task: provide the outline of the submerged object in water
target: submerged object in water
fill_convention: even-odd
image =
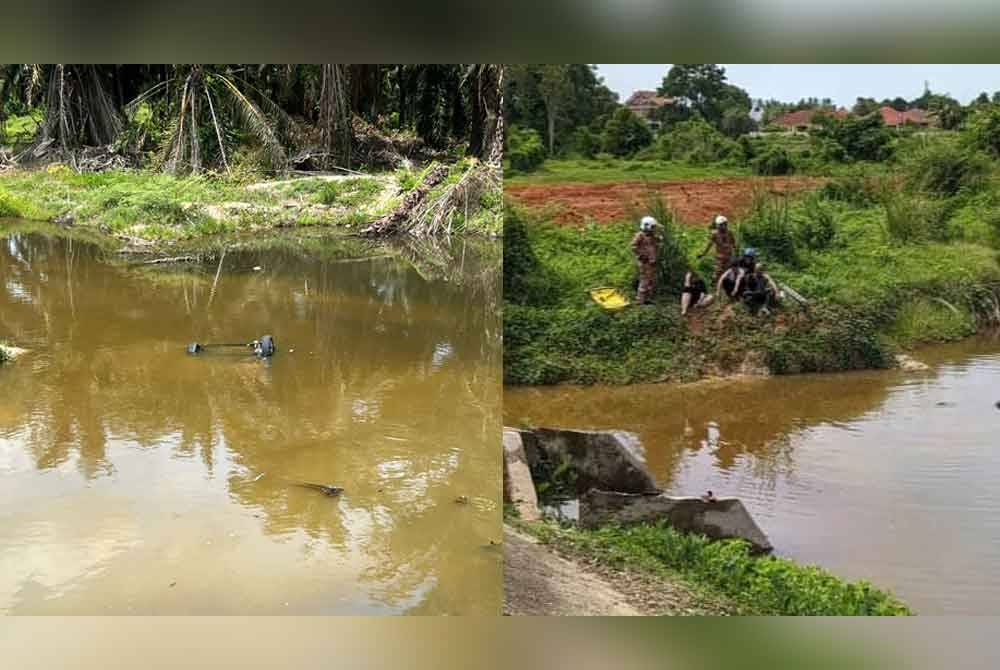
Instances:
[[[332,485],[323,484],[300,481],[298,482],[293,482],[293,485],[303,488],[306,488],[319,491],[330,497],[334,497],[340,495],[344,490],[343,488]]]
[[[617,289],[610,287],[595,287],[588,290],[592,299],[605,310],[614,311],[627,307],[630,303],[627,297]]]
[[[247,348],[252,349],[254,354],[261,358],[268,358],[274,355],[277,350],[273,336],[269,335],[264,335],[258,340],[254,340],[248,343],[218,343],[212,344],[190,343],[187,347],[187,354],[199,354],[210,348],[232,347]]]

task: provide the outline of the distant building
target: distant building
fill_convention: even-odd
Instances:
[[[637,90],[625,101],[624,106],[634,113],[646,122],[652,130],[658,130],[660,123],[653,118],[656,111],[666,106],[672,105],[676,102],[673,98],[661,96],[655,91],[647,90]]]
[[[813,118],[818,114],[823,114],[840,119],[846,118],[849,114],[848,110],[842,109],[831,110],[827,109],[806,109],[787,113],[773,120],[773,123],[786,129],[792,131],[807,131],[814,127]]]
[[[764,109],[758,104],[754,104],[750,112],[749,116],[755,123],[759,124],[762,122],[764,115]]]
[[[889,106],[883,106],[878,110],[886,126],[897,128],[907,125],[912,125],[922,127],[927,127],[932,125],[933,118],[931,114],[924,110],[920,109],[911,109],[900,112]]]

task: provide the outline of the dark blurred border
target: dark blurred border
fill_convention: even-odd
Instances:
[[[550,0],[546,2],[481,2],[458,0],[430,3],[370,1],[346,3],[233,3],[222,5],[187,0],[153,3],[77,3],[15,0],[4,5],[0,51],[8,61],[67,62],[589,62],[711,61],[748,62],[960,62],[997,60],[1000,55],[1000,3],[978,0],[927,1],[923,0],[841,0],[834,2],[775,0],[740,2],[729,0]]]
[[[402,670],[500,669],[593,670],[644,668],[655,669],[740,670],[942,669],[983,670],[1000,667],[999,618],[821,619],[638,619],[422,618],[222,617],[0,617],[0,666],[7,670],[135,670],[222,668],[392,668]]]

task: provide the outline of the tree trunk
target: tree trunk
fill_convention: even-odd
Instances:
[[[547,128],[548,136],[548,152],[551,157],[554,153],[554,141],[555,129],[556,113],[553,105],[550,101],[546,101]]]
[[[319,122],[323,151],[328,155],[323,158],[323,165],[337,164],[341,167],[351,168],[351,148],[353,136],[352,119],[347,90],[346,71],[343,65],[335,64],[323,64],[322,69],[322,82],[320,96]]]
[[[409,221],[413,213],[423,202],[430,191],[448,176],[448,166],[438,165],[427,174],[422,183],[407,194],[401,204],[392,212],[373,222],[360,233],[365,236],[386,236],[404,232],[404,224]]]

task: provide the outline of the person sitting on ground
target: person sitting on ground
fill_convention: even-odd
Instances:
[[[720,295],[724,295],[734,300],[740,297],[737,291],[741,288],[743,271],[735,260],[730,266],[717,281],[716,288],[716,294]]]
[[[731,262],[729,267],[717,281],[717,292],[720,296],[723,292],[732,299],[740,298],[745,288],[745,284],[742,280],[747,274],[752,273],[756,264],[757,251],[752,247],[746,247],[741,256]]]
[[[714,280],[717,282],[731,264],[731,260],[736,247],[735,238],[728,227],[728,219],[722,215],[718,215],[710,226],[711,233],[707,245],[698,257],[703,257],[714,246],[716,250],[716,266]]]
[[[640,222],[640,229],[631,242],[631,249],[638,263],[639,275],[639,283],[636,300],[640,304],[651,304],[655,287],[656,265],[656,241],[654,230],[657,224],[656,220],[650,216],[644,216]]]
[[[685,316],[690,308],[699,308],[708,306],[713,301],[713,295],[706,292],[706,284],[699,274],[692,271],[688,271],[685,276],[681,297],[681,315]]]
[[[780,290],[771,277],[767,274],[763,263],[757,263],[753,271],[745,275],[742,281],[746,286],[741,298],[753,314],[759,312],[765,314],[769,313],[769,307],[776,305],[780,295]]]

